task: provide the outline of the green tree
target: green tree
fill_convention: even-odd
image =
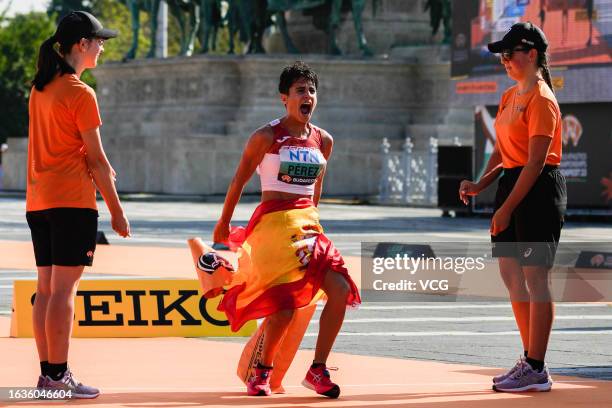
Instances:
[[[14,137],[27,136],[28,116],[28,100],[31,87],[30,83],[34,76],[36,69],[36,61],[40,44],[54,33],[55,27],[54,21],[45,13],[31,12],[32,13],[17,15],[10,19],[5,19],[0,27],[0,107],[0,143],[4,142],[7,137]]]

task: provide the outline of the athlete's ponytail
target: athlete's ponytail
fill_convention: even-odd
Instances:
[[[550,72],[548,58],[548,54],[544,51],[538,51],[538,57],[537,64],[541,71],[543,78],[548,85],[552,92],[555,93]]]
[[[47,84],[55,77],[58,72],[62,74],[69,73],[75,73],[74,68],[69,65],[60,54],[56,51],[54,47],[58,40],[55,34],[44,41],[40,47],[37,62],[37,71],[33,80],[32,84],[38,91],[42,91]],[[64,55],[70,52],[73,43],[60,43],[60,52]]]

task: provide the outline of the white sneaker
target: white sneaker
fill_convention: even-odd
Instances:
[[[70,370],[68,369],[60,380],[56,381],[47,376],[47,382],[44,389],[51,390],[59,390],[70,391],[71,395],[71,398],[75,398],[88,399],[95,398],[101,393],[98,389],[90,386],[84,385],[76,380]]]

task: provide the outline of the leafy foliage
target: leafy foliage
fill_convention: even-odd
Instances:
[[[0,144],[8,137],[26,137],[28,122],[28,100],[31,87],[30,83],[36,71],[36,61],[39,48],[43,41],[53,34],[59,19],[74,10],[83,10],[93,13],[105,27],[118,30],[119,34],[117,38],[106,41],[100,63],[111,61],[121,61],[132,43],[132,29],[130,12],[123,2],[115,0],[50,0],[46,13],[33,12],[6,17],[8,6],[0,9],[0,107]],[[139,48],[137,58],[144,58],[150,46],[150,16],[142,10],[140,14]],[[178,55],[180,48],[180,30],[176,20],[170,13],[168,24],[168,55]],[[224,54],[229,49],[227,28],[223,27],[219,32],[217,49],[213,54]],[[95,73],[88,70],[80,78],[92,87],[96,87]],[[237,43],[237,51],[241,52],[242,46]]]
[[[33,78],[36,70],[36,60],[40,44],[55,32],[55,22],[44,13],[32,12],[31,13],[18,15],[6,21],[4,25],[0,26],[0,107],[0,143],[4,142],[7,137],[14,137],[27,136],[27,124],[28,120],[27,103],[31,87],[30,82]]]

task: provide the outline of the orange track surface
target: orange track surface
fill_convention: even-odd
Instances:
[[[499,394],[491,390],[491,376],[498,373],[497,369],[473,366],[332,353],[329,366],[338,366],[340,370],[332,374],[343,390],[340,400],[328,400],[299,385],[313,354],[310,350],[299,351],[284,381],[288,394],[269,397],[247,397],[243,386],[235,374],[242,344],[183,338],[147,338],[143,339],[72,339],[69,362],[77,378],[102,389],[102,395],[98,399],[70,401],[70,406],[81,405],[147,407],[235,406],[296,407],[352,407],[375,406],[398,407],[512,407],[597,407],[612,406],[612,382],[556,376],[552,393]],[[97,251],[94,272],[169,277],[195,277],[188,248],[153,248],[118,246],[101,247]],[[0,387],[29,387],[35,383],[38,373],[38,362],[34,340],[8,338],[10,318],[0,317]],[[13,255],[0,260],[0,269],[34,269],[30,243],[0,242],[0,253]],[[64,403],[47,401],[14,404],[18,406],[56,406]],[[358,258],[348,258],[352,275],[358,279]]]
[[[490,378],[500,370],[473,366],[339,354],[332,354],[330,364],[341,368],[332,376],[342,387],[342,397],[337,401],[317,396],[299,385],[312,358],[312,351],[300,351],[285,380],[286,394],[266,398],[246,397],[243,386],[235,374],[236,362],[242,348],[241,344],[179,338],[157,338],[153,339],[73,339],[71,349],[71,365],[78,379],[101,388],[103,394],[94,401],[71,401],[70,405],[128,406],[133,407],[229,406],[306,407],[330,406],[341,407],[381,406],[394,407],[408,406],[429,407],[555,407],[603,407],[612,405],[612,383],[558,376],[552,393],[528,393],[516,395],[494,393],[490,388]],[[37,380],[38,366],[34,341],[30,339],[12,339],[0,337],[0,358],[3,368],[0,372],[0,385],[5,386],[30,386]],[[0,320],[0,331],[7,333],[7,318]],[[42,406],[38,403],[24,403],[18,406]]]

